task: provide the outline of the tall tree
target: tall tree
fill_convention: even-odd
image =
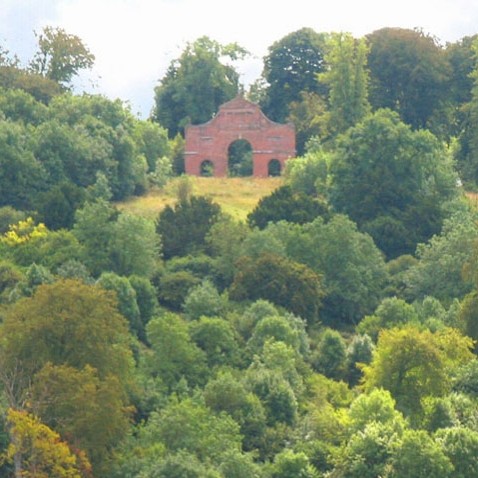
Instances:
[[[451,383],[450,376],[453,370],[471,360],[473,356],[471,352],[472,342],[470,338],[463,336],[455,329],[445,329],[435,333],[409,326],[401,329],[382,330],[371,364],[364,367],[364,382],[366,390],[371,390],[376,387],[381,387],[390,391],[397,403],[397,408],[416,420],[422,412],[423,398],[427,396],[443,396],[451,390]]]
[[[245,50],[236,44],[222,45],[206,36],[204,36],[187,45],[180,58],[172,62],[160,83],[155,89],[155,105],[152,117],[169,131],[170,137],[174,137],[180,131],[190,122],[195,124],[205,122],[211,119],[222,103],[233,98],[239,92],[239,75],[230,63],[224,63],[225,60],[233,61],[246,54]]]
[[[206,244],[206,236],[213,225],[219,220],[220,212],[220,206],[215,203],[209,198],[202,196],[192,196],[190,199],[180,200],[174,207],[168,206],[160,213],[158,220],[156,229],[161,238],[163,249],[164,258],[168,259],[174,256],[182,256],[203,250]]]
[[[287,35],[269,47],[268,54],[264,59],[264,67],[263,76],[267,83],[264,97],[261,103],[263,110],[271,119],[281,122],[285,121],[289,115],[291,103],[301,101],[301,92],[321,94],[326,93],[326,88],[318,83],[316,75],[325,69],[324,53],[327,35],[322,33],[318,33],[310,28],[303,28]]]
[[[40,422],[38,418],[21,411],[9,409],[7,415],[10,437],[11,441],[5,456],[7,461],[13,461],[15,478],[81,478],[87,475],[82,473],[91,471],[90,466],[86,459],[80,455],[76,457],[66,442],[62,441],[59,434]]]
[[[328,70],[319,75],[319,79],[330,87],[329,102],[330,115],[329,120],[329,130],[335,133],[342,133],[365,117],[370,109],[368,98],[368,81],[367,60],[368,48],[364,39],[355,39],[349,34],[338,33],[332,35],[329,41],[326,59]]]
[[[424,242],[440,230],[445,215],[444,204],[458,195],[457,179],[450,153],[438,139],[428,131],[414,131],[400,120],[399,115],[389,110],[380,110],[366,118],[338,139],[336,151],[330,167],[332,177],[330,193],[331,202],[338,211],[348,214],[362,229],[370,233],[381,250],[390,258],[414,251],[417,243]]]
[[[445,52],[440,46],[435,38],[420,31],[398,28],[384,28],[371,33],[367,37],[370,47],[368,62],[371,80],[370,89],[370,102],[374,108],[391,108],[399,113],[403,121],[409,124],[414,128],[424,128],[428,126],[433,114],[441,109],[449,97],[448,83],[450,71]]]
[[[104,470],[111,455],[112,448],[126,433],[130,414],[129,397],[133,381],[132,373],[133,361],[127,324],[125,319],[119,314],[113,296],[103,289],[72,280],[61,280],[52,284],[39,286],[32,297],[18,300],[6,313],[0,331],[1,346],[0,350],[1,370],[0,377],[10,406],[30,410],[40,416],[43,422],[68,437],[82,449],[86,450],[96,470]]]
[[[59,83],[68,86],[81,69],[88,69],[92,67],[94,63],[95,57],[84,44],[78,36],[69,34],[61,28],[54,28],[47,25],[38,36],[38,51],[30,64],[31,70]]]

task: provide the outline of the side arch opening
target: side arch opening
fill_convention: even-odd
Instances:
[[[268,176],[276,177],[281,175],[282,170],[282,166],[280,161],[276,159],[273,159],[269,161],[268,166]]]
[[[214,163],[210,160],[203,160],[200,166],[200,176],[203,177],[210,177],[214,176]]]

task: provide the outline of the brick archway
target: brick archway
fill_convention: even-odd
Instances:
[[[243,139],[249,142],[252,148],[253,164],[253,177],[267,177],[269,173],[269,165],[272,160],[278,161],[282,171],[286,160],[295,156],[295,127],[291,124],[281,124],[273,122],[265,116],[257,105],[246,100],[239,96],[234,99],[222,105],[214,118],[208,122],[200,125],[190,125],[185,128],[185,168],[186,174],[197,176],[201,175],[201,166],[206,159],[212,164],[214,176],[223,178],[228,172],[228,148],[236,140]]]

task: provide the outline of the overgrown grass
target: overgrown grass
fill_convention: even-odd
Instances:
[[[178,189],[181,183],[187,180],[190,185],[192,194],[209,197],[220,206],[224,212],[239,220],[245,220],[248,213],[252,211],[262,197],[268,195],[282,184],[282,179],[277,177],[271,178],[217,178],[195,177],[181,177],[172,179],[164,188],[151,190],[148,194],[140,197],[134,197],[126,201],[117,204],[118,208],[147,218],[156,219],[160,212],[165,206],[174,204],[177,200]]]

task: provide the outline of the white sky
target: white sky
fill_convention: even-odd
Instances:
[[[456,41],[465,36],[478,33],[478,0],[403,0],[390,2],[386,0],[239,0],[234,2],[226,0],[0,0],[0,44],[19,56],[26,64],[37,47],[33,31],[39,32],[46,25],[62,27],[69,33],[78,35],[96,57],[94,71],[82,80],[78,88],[130,102],[133,112],[148,117],[153,104],[154,88],[172,60],[180,56],[186,44],[204,35],[221,43],[237,42],[251,52],[252,58],[237,66],[243,83],[250,83],[261,74],[262,60],[269,46],[286,35],[303,27],[309,27],[319,32],[349,32],[358,37],[384,27],[422,28],[425,32],[434,35],[443,43]]]

